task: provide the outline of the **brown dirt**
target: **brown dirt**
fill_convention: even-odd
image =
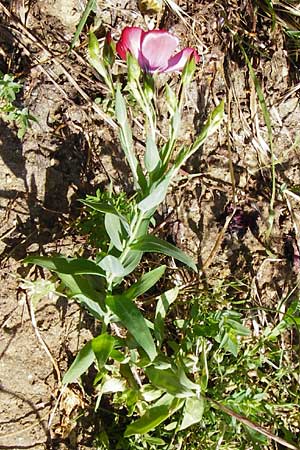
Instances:
[[[130,184],[115,133],[97,114],[79,92],[78,86],[92,98],[103,92],[103,85],[75,55],[67,56],[68,45],[85,3],[78,0],[52,0],[33,3],[25,13],[26,23],[22,25],[39,39],[41,44],[32,41],[30,36],[20,33],[24,12],[18,1],[13,2],[9,9],[17,16],[8,17],[2,12],[3,21],[0,30],[7,30],[0,37],[0,70],[20,73],[24,83],[24,96],[21,100],[38,120],[20,143],[12,125],[0,122],[0,163],[1,185],[0,205],[1,241],[1,305],[0,360],[1,393],[0,448],[14,449],[29,448],[39,449],[90,448],[88,432],[72,431],[70,423],[62,422],[62,416],[73,418],[84,400],[83,394],[74,388],[73,395],[74,404],[61,415],[58,408],[49,430],[48,422],[57,402],[59,391],[58,375],[50,359],[38,340],[28,310],[24,290],[20,289],[21,278],[28,277],[29,268],[22,267],[22,259],[29,254],[72,253],[81,251],[83,242],[76,234],[72,225],[80,210],[78,198],[113,179],[116,186],[129,190]],[[271,183],[266,128],[255,94],[253,82],[245,65],[241,65],[231,38],[221,26],[223,13],[222,8],[212,2],[203,2],[200,9],[195,2],[181,1],[182,6],[189,2],[199,40],[170,12],[159,18],[161,26],[170,29],[182,38],[183,44],[197,45],[204,58],[191,91],[188,107],[185,111],[182,141],[197,133],[207,114],[219,99],[227,97],[228,131],[225,124],[188,163],[161,210],[162,220],[168,215],[166,226],[160,231],[165,237],[170,236],[202,265],[209,260],[203,272],[203,282],[214,284],[221,278],[231,280],[242,278],[252,293],[252,302],[275,309],[295,285],[298,276],[284,256],[284,235],[299,230],[299,200],[289,196],[290,210],[283,196],[277,198],[275,206],[275,222],[268,254],[262,237],[268,226],[268,209]],[[278,184],[286,183],[289,188],[300,185],[299,150],[299,132],[300,112],[298,98],[290,90],[292,86],[289,63],[279,31],[260,51],[266,56],[257,59],[255,69],[263,86],[273,125]],[[54,295],[43,299],[35,312],[38,329],[61,373],[65,371],[76,351],[93,331],[93,324],[86,316],[81,317],[76,303],[71,305]],[[238,202],[245,211],[259,211],[257,234],[248,229],[243,240],[227,234],[214,254],[212,252],[222,227],[221,217],[225,207],[232,199],[232,183],[228,162],[231,154]],[[137,12],[135,1],[126,3],[111,1],[103,5],[98,1],[99,13],[105,25],[113,30],[116,39],[124,24],[145,26],[143,17]],[[66,76],[63,67],[71,74],[75,84]],[[194,114],[193,106],[199,107]]]

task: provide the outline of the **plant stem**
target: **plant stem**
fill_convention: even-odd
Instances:
[[[148,120],[151,134],[153,141],[155,142],[156,129],[155,116],[153,109],[153,107],[148,101],[145,95],[139,80],[138,79],[137,84],[138,90],[143,102],[144,110]]]
[[[162,165],[165,171],[172,155],[173,150],[177,139],[179,128],[181,118],[181,114],[183,102],[183,100],[185,92],[185,86],[181,81],[181,84],[179,90],[179,99],[176,110],[175,111],[172,118],[172,120],[177,113],[179,115],[179,119],[178,123],[176,127],[173,126],[173,122],[172,124],[170,132],[170,136],[168,141],[166,145],[164,153],[162,157]]]

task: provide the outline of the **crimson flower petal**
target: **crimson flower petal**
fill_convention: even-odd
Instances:
[[[200,58],[198,54],[195,49],[189,47],[184,49],[172,57],[168,60],[167,66],[164,71],[165,73],[176,71],[182,71],[186,63],[192,55],[195,59],[196,64],[198,62]]]
[[[143,69],[151,73],[156,72],[154,71],[164,72],[168,65],[168,61],[178,46],[179,42],[177,37],[163,30],[152,30],[144,33],[142,37],[141,48],[141,54],[139,60],[139,62]]]
[[[146,33],[141,28],[135,27],[125,27],[122,32],[121,37],[116,46],[117,52],[122,59],[126,61],[126,55],[128,51],[137,59],[139,60],[141,48],[142,35]]]

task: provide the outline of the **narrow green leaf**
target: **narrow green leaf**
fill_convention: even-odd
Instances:
[[[233,319],[227,318],[226,317],[226,321],[224,324],[226,328],[231,328],[235,331],[237,335],[242,336],[247,336],[251,335],[251,332],[249,328],[248,328],[238,321]]]
[[[158,301],[157,303],[155,315],[155,319],[159,317],[163,320],[166,316],[167,311],[172,303],[176,300],[177,297],[179,292],[179,288],[175,287],[165,292],[158,297]]]
[[[134,181],[137,187],[144,184],[145,182],[142,172],[142,170],[135,155],[133,147],[132,131],[127,118],[127,113],[126,104],[121,92],[119,86],[116,91],[115,104],[115,112],[117,120],[120,127],[120,142],[126,158],[131,170]],[[142,178],[140,184],[139,182],[139,178]]]
[[[170,180],[169,178],[165,178],[164,180],[157,185],[147,197],[140,202],[138,203],[138,207],[141,211],[145,213],[152,209],[157,207],[165,198],[168,188]]]
[[[182,73],[181,78],[183,85],[189,85],[191,82],[193,78],[194,73],[196,69],[196,62],[194,57],[190,57],[186,63],[183,69]]]
[[[128,83],[130,87],[138,81],[140,77],[141,72],[141,68],[135,56],[134,56],[129,52],[127,52],[126,59],[127,61]]]
[[[121,322],[133,336],[137,343],[142,347],[152,361],[156,356],[157,354],[154,342],[148,327],[144,318],[142,314],[136,306],[130,299],[125,296],[119,295],[113,296],[106,296],[106,302],[109,307],[113,312],[119,318]]]
[[[173,397],[168,395],[163,396],[161,404],[156,403],[152,408],[148,409],[144,415],[139,419],[128,426],[125,431],[124,436],[127,437],[133,435],[140,434],[144,434],[153,429],[172,415],[182,406],[182,400]]]
[[[209,137],[218,129],[224,117],[224,101],[222,100],[218,106],[210,113],[202,129],[200,134],[192,146],[189,152],[189,156],[195,152],[205,141]]]
[[[123,263],[124,269],[124,275],[122,276],[126,276],[133,272],[133,271],[138,265],[140,261],[142,256],[142,252],[134,250],[130,250],[127,254],[126,258],[125,258]]]
[[[148,172],[150,173],[152,172],[160,165],[161,161],[157,146],[152,136],[149,134],[147,137],[146,143],[146,147],[144,159],[145,166]]]
[[[101,59],[100,52],[99,44],[97,38],[93,32],[89,32],[88,53],[88,58],[89,62],[105,80],[108,76],[107,71]]]
[[[111,274],[115,276],[115,277],[119,277],[124,275],[124,268],[122,264],[119,260],[119,259],[111,255],[107,255],[100,261],[99,265],[107,274]]]
[[[199,398],[195,397],[187,398],[185,402],[185,406],[184,409],[182,422],[179,430],[183,430],[201,421],[203,416],[205,404],[205,400],[202,396]]]
[[[51,271],[68,274],[77,275],[89,274],[90,275],[97,275],[102,277],[106,276],[105,275],[102,269],[93,261],[82,258],[70,258],[61,256],[55,257],[50,257],[32,256],[24,259],[24,263],[36,264],[47,269]]]
[[[95,8],[96,4],[96,0],[89,0],[81,17],[80,21],[78,25],[75,33],[70,46],[70,49],[73,49],[77,41],[82,30],[85,25],[88,18],[91,12]]]
[[[173,89],[167,84],[166,83],[165,90],[165,95],[168,108],[171,115],[173,115],[178,105],[178,99]]]
[[[64,376],[62,382],[63,384],[67,384],[72,383],[87,371],[87,370],[95,360],[95,356],[92,347],[92,341],[89,341],[79,352],[76,357],[72,364]]]
[[[186,387],[182,385],[177,374],[171,369],[158,369],[153,366],[151,366],[145,369],[146,374],[153,385],[159,388],[164,390],[170,394],[175,396],[179,396],[183,397],[187,395],[189,391]]]
[[[179,292],[179,288],[175,286],[175,288],[168,290],[158,297],[158,300],[156,308],[154,324],[154,332],[157,339],[161,346],[164,336],[164,320],[166,316],[167,311],[172,303],[176,300]]]
[[[127,119],[127,113],[126,104],[121,92],[120,88],[118,88],[116,94],[116,101],[115,110],[116,118],[117,120],[120,125],[124,125],[126,123]]]
[[[116,216],[121,220],[122,224],[127,232],[129,233],[129,225],[127,221],[124,216],[121,215],[113,206],[108,203],[106,203],[88,200],[80,200],[83,204],[95,210],[104,214],[111,214]]]
[[[105,216],[105,228],[110,238],[111,242],[114,246],[114,247],[120,251],[122,251],[123,247],[122,240],[122,233],[121,222],[118,216],[115,215],[110,213],[106,213]]]
[[[169,243],[156,237],[151,235],[143,236],[130,246],[134,250],[138,250],[144,252],[154,252],[161,253],[168,256],[172,257],[180,261],[185,264],[196,272],[197,272],[197,267],[193,260],[181,250]]]
[[[111,352],[111,358],[112,358],[118,362],[123,363],[126,359],[127,357],[129,360],[130,356],[126,357],[120,350],[116,350],[114,348]]]
[[[139,435],[144,434],[155,428],[169,417],[169,406],[164,406],[155,407],[148,409],[144,415],[139,419],[128,426],[127,427],[124,434],[125,437],[128,437],[132,435]]]
[[[81,304],[85,306],[92,316],[101,321],[107,314],[104,310],[105,306],[103,301],[104,297],[103,293],[95,290],[92,286],[88,279],[84,278],[83,276],[77,275],[62,274],[58,273],[59,278],[61,279],[64,284],[70,291],[70,296],[75,298],[79,300]]]
[[[300,38],[300,31],[288,30],[284,30],[284,32],[291,38],[295,38],[293,39],[299,40]]]
[[[224,101],[222,100],[218,106],[211,112],[200,133],[193,144],[188,148],[183,148],[179,153],[175,160],[173,165],[169,172],[171,177],[172,177],[177,173],[180,168],[187,160],[190,157],[203,145],[207,138],[211,136],[219,127],[224,117]]]
[[[114,338],[106,333],[105,333],[98,336],[92,340],[92,349],[94,353],[97,360],[98,365],[98,369],[100,369],[104,366],[112,351],[114,346],[115,340]]]
[[[151,287],[155,285],[156,283],[161,277],[164,273],[166,268],[165,264],[145,274],[140,278],[138,282],[134,283],[124,294],[127,297],[132,300],[138,297],[148,291]]]
[[[110,213],[119,216],[119,214],[117,210],[112,206],[108,203],[104,203],[104,202],[81,199],[80,202],[89,207],[97,211],[104,213]]]

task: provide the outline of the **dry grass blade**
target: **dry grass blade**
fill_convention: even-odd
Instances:
[[[25,292],[26,297],[26,301],[32,325],[36,336],[41,346],[49,358],[55,370],[57,378],[59,383],[61,382],[61,376],[59,368],[56,361],[52,355],[46,343],[42,337],[39,331],[36,321],[33,304],[32,303],[28,298],[26,293]]]
[[[230,223],[236,212],[236,208],[234,208],[231,214],[227,218],[225,223],[222,229],[218,235],[217,239],[207,259],[206,260],[203,265],[203,270],[207,270],[221,246],[226,232]]]
[[[278,443],[287,448],[294,450],[299,450],[299,447],[297,447],[293,444],[286,441],[286,440],[279,437],[275,435],[268,430],[261,426],[256,424],[247,418],[235,412],[229,408],[214,400],[210,398],[204,397],[209,401],[218,407],[222,411],[230,416],[236,418],[240,422],[254,430],[262,434],[268,438]]]

